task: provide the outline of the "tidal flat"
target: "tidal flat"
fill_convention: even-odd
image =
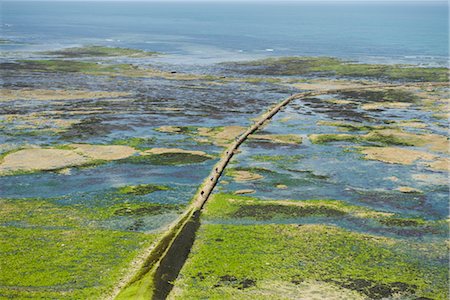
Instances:
[[[204,72],[197,66],[181,71],[174,65],[156,63],[153,59],[166,54],[135,49],[90,45],[38,52],[38,58],[22,58],[0,63],[0,75],[3,81],[0,97],[0,196],[2,239],[7,241],[0,246],[3,260],[0,281],[0,296],[14,298],[97,299],[114,296],[118,286],[125,289],[131,278],[140,272],[149,250],[158,244],[169,226],[181,216],[227,147],[236,141],[258,117],[292,94],[310,91],[318,94],[293,100],[244,141],[227,167],[200,217],[200,226],[191,251],[168,297],[175,299],[215,298],[220,299],[289,299],[300,293],[307,299],[377,299],[401,297],[405,299],[446,299],[448,295],[448,150],[448,69],[399,65],[362,64],[324,57],[293,57],[213,64]],[[154,283],[148,282],[145,293],[154,294]]]

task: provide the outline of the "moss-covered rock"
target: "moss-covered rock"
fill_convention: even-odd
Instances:
[[[157,165],[175,165],[192,164],[201,163],[205,161],[209,160],[213,157],[205,154],[191,153],[189,151],[185,152],[167,152],[155,154],[148,154],[130,157],[122,161],[124,162],[135,163],[145,163]]]

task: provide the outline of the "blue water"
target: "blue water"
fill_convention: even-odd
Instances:
[[[374,62],[402,62],[418,64],[446,64],[448,59],[448,1],[359,3],[355,2],[329,3],[325,2],[292,3],[284,2],[253,3],[249,2],[228,3],[180,2],[40,2],[0,1],[1,17],[1,37],[26,44],[1,45],[0,48],[7,51],[44,49],[86,44],[96,44],[131,47],[164,52],[183,62],[216,61],[255,58],[263,56],[306,55],[325,55]]]

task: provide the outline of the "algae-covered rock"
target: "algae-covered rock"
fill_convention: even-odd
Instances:
[[[381,130],[375,130],[370,132],[362,137],[363,140],[371,142],[377,142],[388,145],[398,145],[415,146],[419,146],[426,147],[434,151],[441,152],[449,152],[449,142],[447,137],[441,135],[433,134],[419,134],[408,132],[403,130],[395,129],[383,129]]]
[[[357,141],[361,138],[360,137],[359,135],[345,134],[309,134],[308,137],[312,144],[321,144],[330,142],[339,141],[352,142]]]
[[[393,145],[412,146],[425,147],[437,152],[449,152],[449,142],[448,138],[442,135],[434,134],[421,134],[409,132],[398,128],[381,128],[379,127],[347,124],[343,125],[336,123],[321,122],[320,125],[334,126],[338,126],[351,131],[370,130],[365,134],[312,134],[308,135],[311,142],[315,144],[320,144],[339,141],[353,142],[358,143],[366,142],[382,145]]]
[[[267,141],[275,143],[286,144],[301,144],[302,140],[302,137],[296,134],[254,134],[249,136],[249,139],[260,141]]]
[[[150,184],[139,184],[141,185],[128,186],[124,186],[118,189],[118,193],[122,194],[141,195],[145,195],[158,191],[164,191],[170,189],[166,186]]]
[[[125,162],[138,163],[148,163],[158,165],[178,165],[200,163],[213,158],[209,155],[202,151],[194,150],[187,150],[176,148],[152,148],[152,149],[141,152],[141,155],[129,157]]]

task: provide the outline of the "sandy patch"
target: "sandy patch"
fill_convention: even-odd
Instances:
[[[14,172],[26,172],[37,171],[54,170],[72,166],[80,166],[89,163],[91,159],[75,152],[71,150],[53,149],[24,149],[9,154],[5,156],[0,164],[0,174],[6,174]]]
[[[450,152],[450,150],[449,146],[450,146],[448,138],[444,136],[433,134],[426,134],[428,135],[423,135],[423,140],[421,146],[425,146],[434,151],[447,153]]]
[[[261,179],[263,178],[263,176],[259,174],[248,171],[242,170],[233,170],[230,175],[232,176],[234,180],[239,182],[246,181],[251,181]]]
[[[328,99],[324,101],[330,103],[334,104],[343,105],[344,105],[356,103],[356,102],[350,100],[336,99]]]
[[[424,162],[423,164],[430,169],[436,171],[449,171],[450,169],[450,159],[441,157],[438,158],[431,162]]]
[[[137,153],[137,150],[131,147],[122,145],[101,145],[79,144],[71,144],[70,147],[74,147],[74,151],[95,160],[108,160],[106,161],[123,159],[133,155]]]
[[[26,172],[43,171],[58,170],[71,167],[86,165],[94,162],[97,160],[111,161],[126,158],[138,152],[132,147],[116,145],[100,145],[78,144],[67,145],[68,149],[38,148],[23,149],[7,154],[0,163],[0,175],[5,175],[16,172]]]
[[[170,133],[180,133],[184,131],[180,128],[182,127],[175,126],[172,126],[168,125],[169,126],[162,126],[155,129],[156,131]]]
[[[243,190],[238,190],[234,192],[234,195],[249,194],[255,193],[255,190],[251,189],[241,189]]]
[[[168,133],[181,133],[182,131],[182,129],[180,127],[176,126],[162,126],[158,128],[157,127],[156,131]]]
[[[240,126],[227,126],[219,128],[212,128],[202,127],[198,128],[198,135],[208,137],[213,143],[219,146],[228,146],[229,142],[230,142],[242,134],[245,130],[245,128]]]
[[[313,80],[303,83],[297,83],[289,85],[302,90],[325,91],[341,89],[357,89],[365,86],[365,84],[359,82],[340,80]]]
[[[404,193],[421,193],[424,191],[422,191],[419,189],[418,189],[411,187],[405,186],[401,186],[396,189],[396,190],[401,192]]]
[[[427,127],[427,124],[423,123],[420,121],[400,121],[402,122],[398,122],[394,125],[401,127],[406,127],[422,129]]]
[[[287,189],[288,187],[288,186],[283,184],[280,184],[276,185],[276,188],[281,189]]]
[[[30,100],[39,100],[43,101],[58,100],[65,100],[88,99],[115,98],[120,97],[129,96],[131,93],[119,92],[91,91],[77,90],[57,90],[35,89],[22,89],[18,90],[6,89],[0,89],[0,101]]]
[[[208,157],[212,157],[206,153],[202,151],[194,150],[187,150],[176,148],[152,148],[141,153],[144,155],[154,154],[156,155],[160,154],[175,153],[180,153],[196,155]]]
[[[380,102],[376,103],[370,103],[364,104],[359,107],[364,110],[372,110],[391,109],[404,109],[409,107],[413,104],[412,103],[398,102]]]
[[[419,160],[432,160],[438,158],[434,155],[426,152],[396,147],[362,147],[361,153],[365,154],[365,159],[382,161],[383,162],[394,164],[403,164],[408,165],[413,163]]]
[[[254,134],[249,136],[249,139],[258,140],[268,141],[276,143],[285,144],[301,144],[303,138],[299,135],[293,134]]]

